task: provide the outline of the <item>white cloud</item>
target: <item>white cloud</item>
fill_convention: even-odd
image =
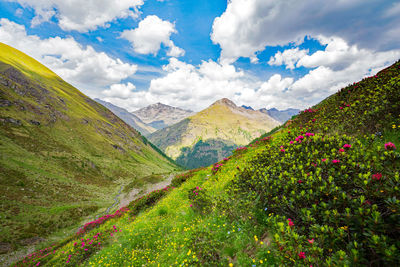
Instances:
[[[369,0],[363,1],[307,0],[303,1],[293,0],[282,1],[268,0],[230,0],[224,13],[215,19],[213,24],[211,38],[215,44],[219,44],[222,50],[220,60],[229,63],[233,62],[240,57],[249,57],[255,62],[255,52],[264,50],[266,46],[282,46],[293,42],[298,44],[307,35],[316,36],[320,35],[341,37],[350,44],[356,44],[360,47],[376,50],[386,50],[398,47],[398,37],[396,33],[400,32],[400,16],[395,16],[398,12],[398,5],[394,5],[392,1],[385,1]]]
[[[290,49],[285,50],[284,52],[278,51],[275,55],[271,57],[268,63],[270,65],[274,65],[278,66],[282,65],[286,65],[286,69],[293,69],[295,68],[295,64],[297,63],[299,59],[303,58],[308,52],[308,50],[300,50],[297,46],[296,48]]]
[[[249,79],[249,74],[231,64],[225,64],[212,61],[204,61],[197,66],[183,62],[175,58],[170,58],[169,63],[162,68],[167,74],[163,77],[152,80],[148,91],[133,92],[133,95],[127,98],[108,98],[107,100],[130,110],[134,110],[147,105],[159,102],[190,109],[197,111],[206,107],[215,101],[223,97],[228,97],[239,105],[245,104],[257,109],[265,107],[270,108],[275,107],[281,109],[292,107],[305,108],[315,104],[345,86],[375,73],[396,61],[400,56],[400,50],[380,52],[359,48],[355,45],[350,45],[340,38],[319,36],[318,40],[326,46],[325,50],[308,55],[304,50],[289,49],[281,53],[282,59],[274,57],[273,61],[280,60],[282,64],[299,67],[303,66],[311,69],[307,74],[296,80],[292,77],[283,77],[279,74],[273,75],[264,81],[256,78]]]
[[[132,30],[126,30],[122,32],[121,37],[130,41],[135,52],[142,54],[151,54],[156,55],[160,49],[161,43],[165,46],[171,48],[166,55],[175,57],[180,56],[184,54],[184,50],[180,48],[175,46],[173,42],[170,39],[171,34],[176,33],[175,25],[168,21],[161,20],[160,18],[154,15],[149,15],[144,19],[140,22],[137,28]]]
[[[125,99],[115,99],[106,98],[111,102],[121,106],[130,110],[134,110],[141,107],[158,102],[194,110],[199,110],[205,108],[213,102],[223,97],[228,97],[234,100],[238,100],[237,95],[247,90],[251,81],[246,80],[242,71],[238,71],[233,65],[222,65],[211,60],[203,62],[197,66],[183,62],[175,58],[170,58],[169,63],[162,68],[167,74],[163,77],[152,80],[148,91],[144,91],[134,92],[135,96]]]
[[[21,17],[23,14],[23,9],[19,8],[17,8],[15,12],[15,14],[17,17]]]
[[[320,35],[317,39],[326,46],[325,50],[316,52],[311,55],[306,55],[297,62],[297,67],[303,66],[307,68],[315,68],[298,80],[289,88],[294,97],[301,99],[307,103],[314,103],[324,98],[350,83],[357,81],[365,77],[370,76],[389,65],[400,58],[400,49],[383,52],[377,52],[366,49],[361,49],[356,45],[349,45],[342,39],[338,37],[332,37],[328,38]]]
[[[125,63],[118,59],[112,58],[104,52],[97,52],[90,46],[85,47],[80,44],[72,37],[64,38],[57,37],[45,39],[41,39],[35,35],[28,35],[24,26],[15,23],[3,18],[0,21],[0,41],[18,49],[38,60],[66,80],[89,95],[96,96],[95,90],[101,88],[105,88],[113,84],[118,83],[132,75],[136,72],[137,66],[133,64]]]
[[[136,88],[135,87],[132,83],[128,82],[127,84],[114,84],[110,86],[110,89],[106,90],[103,91],[103,93],[106,97],[117,98],[126,99],[135,95],[133,93],[132,91]]]
[[[84,0],[86,1],[77,0],[11,0],[7,1],[17,2],[26,7],[32,7],[35,11],[35,16],[32,21],[33,26],[37,25],[43,22],[48,21],[55,16],[58,20],[59,26],[64,30],[76,30],[80,32],[85,32],[90,30],[94,30],[98,27],[106,27],[108,23],[118,18],[125,18],[129,16],[136,18],[140,13],[138,9],[144,2],[144,0],[119,0],[115,1],[103,0]]]

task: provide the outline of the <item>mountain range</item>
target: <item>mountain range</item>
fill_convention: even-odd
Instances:
[[[0,253],[8,252],[26,245],[30,245],[43,240],[50,234],[76,225],[87,216],[104,211],[107,206],[114,202],[114,195],[127,184],[133,181],[141,181],[143,177],[156,173],[164,173],[179,169],[176,164],[139,133],[106,108],[88,97],[62,79],[50,70],[32,58],[0,42],[0,142],[1,146],[0,167],[0,214],[1,218],[0,237]]]
[[[177,163],[188,168],[194,168],[209,165],[231,155],[233,150],[240,146],[248,143],[255,138],[269,131],[275,127],[280,125],[280,123],[264,113],[239,107],[229,99],[224,98],[217,101],[209,107],[173,125],[167,127],[151,134],[149,138],[152,142],[169,156],[177,161]]]

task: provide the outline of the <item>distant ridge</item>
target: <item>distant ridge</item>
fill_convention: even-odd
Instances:
[[[263,108],[259,110],[259,111],[269,115],[270,116],[281,123],[283,123],[290,119],[293,116],[299,114],[300,110],[298,109],[289,108],[285,110],[279,110],[275,108],[267,109]]]

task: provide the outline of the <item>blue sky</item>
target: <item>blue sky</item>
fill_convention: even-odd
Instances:
[[[316,0],[295,1],[249,0],[204,0],[200,1],[156,0],[83,1],[43,0],[9,0],[0,2],[0,41],[19,49],[43,63],[63,78],[91,97],[98,97],[132,111],[152,103],[158,102],[193,110],[201,110],[220,98],[227,97],[240,105],[245,104],[256,108],[275,107],[282,109],[290,107],[304,108],[314,104],[333,93],[341,87],[370,75],[400,59],[400,49],[398,39],[400,32],[400,1],[356,0],[352,1]]]

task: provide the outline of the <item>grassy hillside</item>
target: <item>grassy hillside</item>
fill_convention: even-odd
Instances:
[[[400,92],[400,61],[377,75],[345,88],[316,106],[301,113],[292,121],[272,135],[261,139],[248,146],[237,149],[234,155],[210,167],[191,171],[172,180],[175,187],[156,192],[132,203],[125,209],[101,222],[91,224],[93,228],[70,237],[65,242],[32,255],[17,265],[23,266],[35,264],[54,266],[82,265],[87,266],[228,266],[396,266],[400,260],[400,196],[399,192],[400,180],[400,120],[397,96]],[[343,108],[343,92],[352,93],[347,100],[350,105],[358,99],[357,111]],[[353,127],[341,127],[344,122],[353,125],[363,121],[365,126]],[[352,116],[341,116],[341,112],[352,112]]]
[[[176,160],[182,165],[189,168],[194,168],[202,166],[207,166],[216,162],[227,156],[231,155],[231,151],[239,146],[248,144],[252,140],[268,131],[279,124],[279,123],[263,113],[238,107],[228,99],[223,99],[218,101],[209,107],[186,119],[178,123],[158,131],[150,135],[149,139],[169,156]]]
[[[0,235],[0,253],[9,252],[23,246],[37,243],[58,230],[74,227],[87,216],[102,211],[114,201],[113,199],[121,187],[133,180],[155,173],[171,172],[176,166],[171,160],[157,151],[146,139],[104,107],[89,98],[67,83],[47,68],[28,56],[0,42],[0,216],[1,220]]]

